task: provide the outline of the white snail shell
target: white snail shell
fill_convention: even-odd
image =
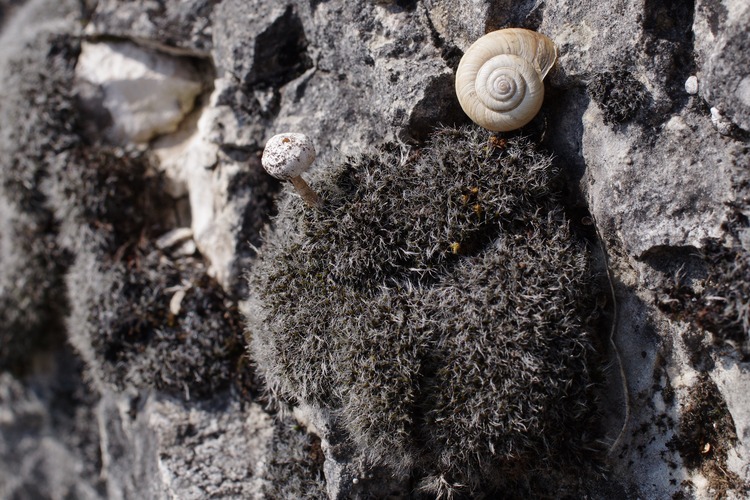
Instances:
[[[456,92],[461,106],[466,114],[477,124],[492,131],[510,131],[521,127],[529,122],[540,110],[544,95],[543,79],[552,67],[557,57],[554,43],[547,37],[531,30],[512,28],[491,32],[480,38],[470,46],[460,61],[456,75]]]

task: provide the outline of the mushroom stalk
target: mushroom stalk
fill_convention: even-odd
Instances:
[[[301,176],[290,178],[290,181],[303,200],[312,208],[318,209],[322,207],[322,202],[318,194],[313,190],[310,187],[307,183]]]

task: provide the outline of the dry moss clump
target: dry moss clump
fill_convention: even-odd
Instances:
[[[604,118],[604,122],[610,125],[621,124],[632,120],[644,106],[648,93],[644,85],[634,77],[628,71],[620,69],[596,74],[589,83],[587,89],[589,94],[601,108]]]
[[[475,128],[438,130],[428,145],[403,161],[399,152],[385,148],[379,153],[350,159],[334,169],[326,185],[316,186],[326,203],[321,211],[307,209],[299,198],[287,195],[250,277],[249,337],[252,353],[273,394],[281,400],[313,404],[333,411],[360,449],[368,453],[373,463],[389,466],[395,475],[416,474],[424,490],[439,495],[490,491],[504,482],[520,481],[577,462],[591,426],[592,341],[584,320],[591,309],[587,248],[571,234],[566,218],[555,196],[555,173],[551,159],[522,138],[499,139]]]

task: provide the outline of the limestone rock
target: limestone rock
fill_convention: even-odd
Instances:
[[[486,31],[513,26],[540,30],[557,44],[559,59],[546,81],[546,100],[538,117],[520,133],[538,139],[555,157],[566,184],[566,204],[573,223],[588,227],[593,248],[602,248],[601,276],[611,275],[615,298],[603,279],[600,337],[609,370],[602,386],[602,441],[613,449],[601,459],[607,478],[599,487],[599,498],[742,497],[749,480],[747,358],[723,336],[709,333],[701,320],[715,309],[676,313],[679,305],[722,303],[700,295],[713,286],[709,253],[715,245],[748,252],[750,134],[750,9],[746,1],[542,2],[531,0],[379,0],[355,3],[342,0],[101,0],[97,1],[1,0],[0,95],[0,395],[0,496],[152,497],[226,495],[273,497],[365,495],[377,491],[378,474],[370,481],[356,451],[337,446],[335,425],[316,423],[321,439],[303,433],[287,420],[275,421],[250,399],[258,395],[240,353],[228,357],[209,350],[181,359],[180,374],[203,374],[221,366],[242,380],[220,395],[193,392],[190,400],[173,389],[111,388],[97,382],[97,373],[138,372],[141,382],[171,372],[136,355],[150,350],[140,339],[95,354],[92,346],[112,333],[91,328],[76,336],[69,313],[91,314],[93,305],[82,302],[76,282],[90,285],[84,263],[90,263],[100,283],[126,286],[125,277],[144,270],[143,250],[174,228],[190,228],[197,253],[176,246],[150,254],[149,272],[188,262],[194,271],[161,275],[175,278],[151,310],[165,313],[146,319],[163,332],[179,332],[173,321],[189,316],[204,325],[219,324],[244,294],[243,273],[252,272],[256,250],[263,248],[263,230],[277,210],[275,198],[282,185],[265,174],[259,164],[263,143],[277,132],[300,132],[312,137],[319,155],[310,177],[313,188],[333,162],[393,141],[405,158],[416,154],[434,126],[466,123],[453,94],[453,73],[463,50]],[[72,392],[94,383],[86,398],[55,390],[48,363],[61,367],[73,355],[85,359]],[[211,274],[221,288],[221,308],[195,310],[193,277]],[[204,339],[195,325],[162,340],[173,357],[186,352],[186,339]],[[140,317],[105,309],[98,312],[112,324],[139,326]],[[696,423],[725,431],[711,442],[699,442]],[[696,420],[708,400],[726,412]],[[76,355],[62,346],[75,338]],[[415,485],[397,485],[407,497]]]
[[[742,150],[724,139],[712,126],[709,118],[690,111],[674,116],[660,127],[660,134],[649,141],[646,131],[634,129],[626,134],[616,132],[606,125],[594,126],[602,123],[602,117],[591,107],[584,115],[583,155],[586,160],[590,209],[602,227],[615,232],[630,256],[637,258],[662,247],[700,246],[703,238],[720,236],[725,214],[725,203],[732,199],[731,176],[732,166],[742,159]],[[684,179],[693,179],[687,185]]]
[[[90,16],[90,21],[86,29],[86,34],[94,38],[111,36],[133,40],[159,50],[178,54],[207,55],[212,46],[213,30],[210,16],[217,0],[190,0],[178,2],[162,2],[150,0],[98,0]]]
[[[745,2],[737,0],[727,0],[716,2],[700,0],[696,2],[693,29],[695,36],[696,62],[699,77],[703,83],[701,87],[701,94],[712,107],[716,107],[734,123],[746,131],[750,131],[750,55],[747,28],[750,23],[750,6]]]

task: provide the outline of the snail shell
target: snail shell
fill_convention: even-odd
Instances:
[[[477,124],[492,131],[510,131],[521,127],[530,121],[540,110],[544,95],[543,79],[556,61],[556,49],[552,40],[545,36],[529,30],[512,28],[491,32],[480,38],[470,46],[460,61],[456,75],[456,92],[461,106],[466,114]]]

